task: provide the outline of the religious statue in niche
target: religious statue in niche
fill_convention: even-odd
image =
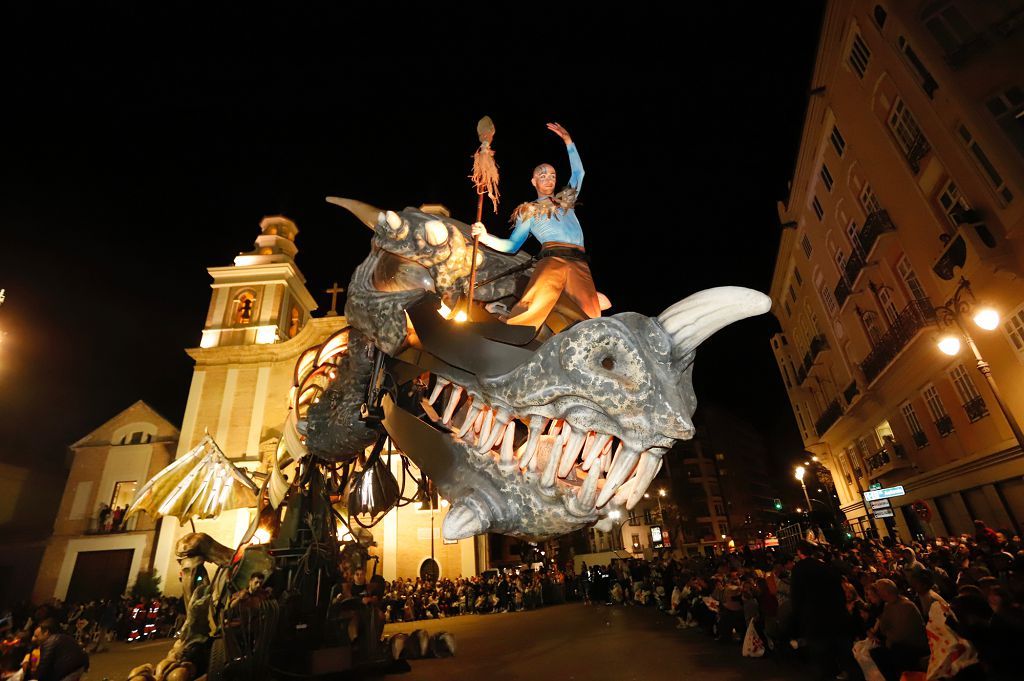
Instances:
[[[233,322],[236,324],[243,325],[251,324],[255,311],[255,305],[256,301],[255,294],[250,291],[246,291],[238,295],[236,302],[236,308]]]
[[[289,338],[293,338],[299,331],[300,315],[299,309],[293,306],[290,315],[290,322],[287,334]]]

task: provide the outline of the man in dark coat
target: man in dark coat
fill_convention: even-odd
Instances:
[[[804,642],[807,656],[817,679],[834,679],[839,672],[845,658],[850,655],[849,617],[846,606],[840,575],[818,558],[816,546],[806,541],[801,541],[797,547],[798,560],[792,571],[791,593],[793,626],[796,637]]]
[[[31,642],[40,649],[40,657],[34,678],[40,681],[78,681],[89,668],[89,657],[73,637],[62,633],[54,620],[44,620],[34,631]]]

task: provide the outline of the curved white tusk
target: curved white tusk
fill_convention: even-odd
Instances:
[[[714,333],[732,323],[748,317],[765,313],[771,308],[771,299],[762,293],[744,287],[726,286],[700,291],[674,304],[658,315],[657,319],[672,339],[673,357],[678,358],[684,356],[693,350]]]

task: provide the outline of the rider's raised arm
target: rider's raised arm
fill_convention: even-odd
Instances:
[[[571,175],[568,184],[573,187],[578,194],[581,190],[581,186],[584,175],[584,169],[577,149],[575,143],[568,143],[567,148],[570,163]]]
[[[513,231],[507,239],[497,237],[488,233],[481,237],[481,241],[486,245],[496,250],[508,253],[515,253],[520,249],[530,233],[530,225],[532,218],[526,218],[519,216],[516,221]]]

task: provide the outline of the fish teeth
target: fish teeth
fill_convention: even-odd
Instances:
[[[453,384],[453,387],[449,395],[447,404],[441,421],[446,424],[449,423],[455,411],[463,392],[463,387]]]
[[[528,466],[532,470],[536,470],[537,465],[535,455],[540,439],[542,433],[546,424],[546,418],[538,416],[531,416],[529,423],[529,431],[528,440],[521,455],[519,464],[521,469],[525,470]]]
[[[594,470],[586,476],[580,489],[577,495],[577,508],[584,512],[589,512],[594,509],[598,488],[598,481],[600,477],[600,470]]]
[[[609,501],[617,490],[633,471],[639,458],[639,452],[623,445],[616,453],[610,470],[607,475],[605,484],[598,497],[597,506],[602,506]]]
[[[459,438],[465,438],[466,434],[471,430],[481,408],[479,404],[474,400],[471,404],[464,421],[458,433]]]
[[[551,488],[555,486],[556,474],[564,441],[563,436],[560,432],[551,448],[547,462],[541,478],[541,486],[544,488]]]
[[[506,424],[505,428],[500,453],[499,466],[506,468],[512,468],[515,464],[514,457],[515,421]]]
[[[482,433],[481,438],[481,444],[478,448],[478,453],[486,453],[492,448],[504,431],[504,428],[511,418],[511,414],[506,410],[499,408],[494,413],[494,423],[486,437]]]
[[[433,405],[442,392],[443,388],[451,383],[449,380],[437,375],[435,385],[428,399],[428,404]]]
[[[639,501],[659,471],[663,462],[663,457],[653,450],[647,450],[641,457],[631,481],[633,486],[626,500],[627,511],[633,509]]]
[[[604,434],[596,434],[594,438],[588,441],[588,444],[584,451],[581,469],[588,472],[593,464],[606,448],[610,448],[612,436]]]
[[[582,432],[578,431],[573,432],[568,424],[565,425],[569,432],[565,448],[560,460],[558,472],[558,476],[564,478],[570,473],[582,447],[586,438],[586,434]]]
[[[484,413],[480,428],[480,442],[482,443],[488,439],[494,422],[494,410],[489,407],[484,407]]]

